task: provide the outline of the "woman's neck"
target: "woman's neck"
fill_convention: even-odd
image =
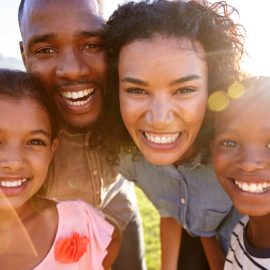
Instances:
[[[182,158],[178,158],[180,159],[173,164],[176,166],[177,166],[184,163],[184,162],[188,161],[195,156],[198,152],[198,147],[197,147],[194,145],[188,149],[181,157]]]

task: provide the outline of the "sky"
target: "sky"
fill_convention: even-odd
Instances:
[[[247,38],[246,39],[246,50],[249,56],[244,59],[243,68],[253,75],[270,75],[270,37],[268,29],[270,25],[270,17],[269,13],[270,7],[270,0],[264,0],[250,1],[246,0],[227,0],[227,2],[238,9],[240,17],[236,19],[245,26]],[[0,0],[0,54],[6,57],[13,57],[20,58],[20,55],[18,43],[20,40],[20,35],[17,20],[17,12],[19,4],[19,0]],[[114,9],[116,9],[118,4],[127,0],[105,0],[105,16],[108,17]]]

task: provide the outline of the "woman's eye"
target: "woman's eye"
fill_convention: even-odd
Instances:
[[[180,88],[175,91],[175,94],[184,94],[196,92],[196,89],[189,87],[182,87],[184,88]]]
[[[219,144],[222,146],[227,147],[232,147],[230,148],[234,147],[237,147],[238,145],[235,141],[231,141],[227,140],[228,141],[223,141]]]
[[[34,139],[30,140],[27,144],[27,145],[42,146],[47,146],[47,142],[43,140],[39,139]]]
[[[127,89],[127,92],[133,94],[146,94],[146,91],[142,89],[138,88],[131,88]]]

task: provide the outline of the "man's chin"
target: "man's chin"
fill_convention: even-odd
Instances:
[[[62,120],[62,124],[63,128],[70,132],[71,133],[86,133],[92,130],[93,127],[95,122],[87,123],[83,123],[79,124],[71,123],[63,119]]]

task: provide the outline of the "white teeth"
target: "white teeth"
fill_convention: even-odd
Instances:
[[[7,181],[0,181],[0,186],[5,187],[16,187],[21,186],[25,181],[26,183],[27,179],[22,179],[18,180],[12,181],[5,180]]]
[[[262,193],[270,189],[270,183],[265,182],[257,183],[252,183],[242,182],[235,180],[235,183],[238,187],[240,189],[247,192],[254,193]]]
[[[147,139],[148,140],[153,143],[160,144],[167,144],[175,142],[178,138],[180,133],[177,133],[168,135],[158,135],[150,133],[144,132],[146,133],[144,133]]]
[[[92,96],[89,96],[86,100],[76,101],[72,101],[68,99],[69,100],[65,100],[65,102],[69,105],[76,107],[82,106],[89,102],[91,100]]]
[[[78,92],[71,91],[61,92],[61,95],[66,98],[72,99],[76,99],[85,97],[93,93],[94,92],[94,88],[88,88],[90,89],[85,89]]]

